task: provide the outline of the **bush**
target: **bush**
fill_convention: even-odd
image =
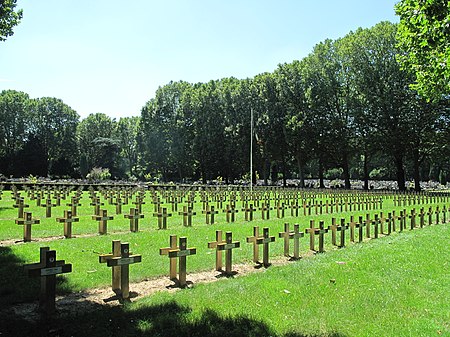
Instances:
[[[99,168],[95,167],[87,174],[86,178],[91,180],[98,181],[102,181],[107,180],[111,178],[111,173],[110,173],[108,168]]]

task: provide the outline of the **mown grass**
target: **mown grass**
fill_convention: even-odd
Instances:
[[[157,219],[152,217],[153,209],[148,197],[143,208],[145,218],[141,221],[139,233],[129,233],[129,221],[121,215],[114,215],[116,220],[108,222],[108,235],[97,235],[97,221],[90,219],[93,212],[89,197],[85,192],[78,211],[80,222],[73,224],[73,232],[75,236],[88,233],[93,236],[68,239],[59,239],[48,242],[33,242],[0,247],[0,272],[3,276],[0,280],[0,302],[6,304],[32,300],[36,298],[39,285],[38,280],[30,280],[21,268],[22,264],[37,262],[39,255],[39,247],[47,246],[57,251],[57,258],[73,264],[73,272],[60,277],[59,293],[70,292],[109,285],[111,281],[110,269],[104,264],[99,264],[98,259],[99,254],[111,252],[111,240],[118,239],[129,243],[133,253],[142,255],[142,263],[131,266],[130,277],[131,283],[154,277],[168,276],[169,263],[167,256],[159,256],[159,249],[168,246],[170,234],[188,237],[188,246],[197,248],[197,255],[188,257],[188,273],[214,269],[215,263],[215,255],[213,250],[207,248],[207,243],[215,240],[215,230],[233,231],[233,239],[241,241],[241,248],[233,251],[233,263],[251,263],[252,255],[252,245],[245,242],[247,236],[252,236],[252,226],[269,227],[271,235],[277,236],[279,231],[283,231],[283,225],[286,221],[292,225],[299,222],[302,229],[309,227],[309,219],[324,220],[326,226],[330,225],[332,216],[338,218],[345,217],[348,223],[351,214],[355,216],[377,213],[381,210],[369,211],[357,211],[329,214],[304,216],[301,209],[298,217],[290,217],[290,211],[286,209],[286,216],[282,219],[275,218],[277,212],[271,211],[271,220],[261,220],[261,212],[255,212],[255,221],[245,223],[242,212],[238,213],[236,223],[226,223],[224,212],[217,214],[217,224],[206,226],[204,216],[201,212],[201,203],[196,203],[197,214],[194,218],[192,227],[182,227],[182,216],[174,212],[168,223],[168,230],[157,230]],[[62,216],[64,209],[68,209],[64,201],[54,209],[52,218],[45,218],[45,208],[37,207],[29,199],[30,209],[34,215],[41,220],[41,224],[33,225],[32,237],[62,236],[62,224],[56,223],[55,218]],[[22,227],[14,223],[17,210],[11,207],[13,203],[9,193],[4,193],[0,205],[0,239],[22,238]],[[277,238],[270,248],[270,258],[283,256],[283,241]],[[385,199],[383,206],[385,214],[389,211],[416,208],[422,206],[394,207],[391,199]],[[309,239],[306,237],[301,240],[301,255],[309,251]],[[337,249],[331,245],[328,233],[325,248],[328,252]],[[109,214],[115,214],[115,206],[104,202]],[[123,207],[123,212],[130,208],[131,204]],[[347,242],[349,245],[349,231],[347,231]]]
[[[61,317],[47,325],[22,321],[15,317],[4,317],[5,328],[0,332],[27,335],[32,331],[34,335],[45,335],[50,331],[60,336],[100,336],[324,336],[450,336],[450,269],[449,265],[450,247],[450,227],[446,224],[400,233],[374,240],[306,258],[281,267],[270,267],[263,272],[246,276],[220,280],[213,283],[196,285],[192,288],[173,293],[163,292],[121,307],[112,308],[104,307],[93,312],[75,317]]]

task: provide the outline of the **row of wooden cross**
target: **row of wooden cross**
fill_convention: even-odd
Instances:
[[[291,231],[288,223],[284,224],[284,232],[279,232],[278,237],[283,239],[284,245],[284,256],[294,260],[300,259],[300,244],[299,239],[309,234],[310,239],[309,250],[319,253],[324,252],[324,240],[325,234],[331,232],[331,244],[340,248],[345,246],[345,230],[350,229],[350,241],[355,242],[356,233],[358,237],[358,242],[362,242],[365,238],[378,238],[380,233],[386,235],[396,231],[398,222],[398,227],[400,232],[407,228],[406,223],[408,217],[410,221],[410,230],[432,224],[432,216],[436,215],[436,224],[447,222],[446,211],[442,212],[443,218],[439,218],[441,213],[438,208],[434,213],[431,209],[426,214],[422,208],[418,214],[413,209],[408,216],[402,210],[398,216],[393,213],[389,213],[387,219],[380,214],[371,219],[368,214],[365,221],[362,216],[356,222],[352,216],[348,224],[343,218],[338,224],[334,218],[331,225],[326,228],[323,221],[319,221],[319,226],[315,227],[314,219],[310,221],[310,227],[301,232],[297,223]],[[56,259],[56,252],[51,250],[47,247],[42,247],[40,251],[40,262],[24,266],[30,276],[41,277],[40,307],[45,315],[50,314],[55,311],[55,300],[56,274],[72,272],[72,266]],[[99,255],[99,263],[105,263],[112,268],[112,288],[119,300],[128,300],[130,295],[129,290],[129,265],[143,261],[141,255],[131,254],[128,243],[122,243],[118,240],[113,240],[111,253]],[[169,247],[161,248],[160,255],[168,256],[170,260],[169,277],[181,287],[185,287],[187,283],[186,257],[197,254],[197,249],[194,247],[188,248],[186,237],[180,237],[177,245],[177,235],[171,235],[169,241]],[[216,230],[216,240],[208,243],[208,248],[216,249],[216,262],[215,269],[226,275],[232,275],[232,250],[240,247],[240,241],[233,241],[232,232],[226,232],[224,237],[222,231]],[[268,227],[264,227],[261,235],[259,226],[254,226],[253,235],[246,238],[246,242],[253,245],[253,262],[266,267],[270,266],[269,257],[269,244],[275,241],[275,236],[270,236]],[[294,242],[293,255],[290,254],[290,240]],[[259,250],[262,244],[263,254],[262,262],[260,262]],[[314,242],[317,235],[319,240],[317,250]],[[223,269],[223,252],[225,252],[225,269]],[[372,237],[371,232],[372,226],[374,231]],[[177,275],[177,263],[178,265],[178,278]],[[339,241],[336,239],[339,233]]]

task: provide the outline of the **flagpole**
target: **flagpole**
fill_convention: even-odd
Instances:
[[[251,125],[250,130],[251,128],[250,143],[250,191],[252,194],[253,186],[253,156],[252,152],[253,148],[253,109],[251,106]]]

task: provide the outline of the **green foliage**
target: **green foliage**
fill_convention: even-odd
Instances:
[[[401,47],[402,53],[398,54],[398,58],[402,65],[406,70],[411,71],[416,74],[416,82],[412,87],[417,90],[420,94],[429,99],[438,100],[450,94],[450,3],[446,0],[402,0],[395,5],[396,14],[400,16],[400,22],[397,36],[399,48]]]
[[[2,0],[0,4],[0,41],[5,41],[7,37],[12,36],[13,34],[13,27],[19,24],[23,16],[23,10],[14,10],[17,5],[17,0]]]
[[[108,168],[101,168],[95,167],[87,174],[86,178],[91,180],[98,181],[102,181],[109,180],[111,177],[111,173],[110,173]]]
[[[372,179],[377,180],[382,179],[386,177],[387,169],[384,167],[378,167],[380,168],[375,168],[370,171],[369,176]]]

